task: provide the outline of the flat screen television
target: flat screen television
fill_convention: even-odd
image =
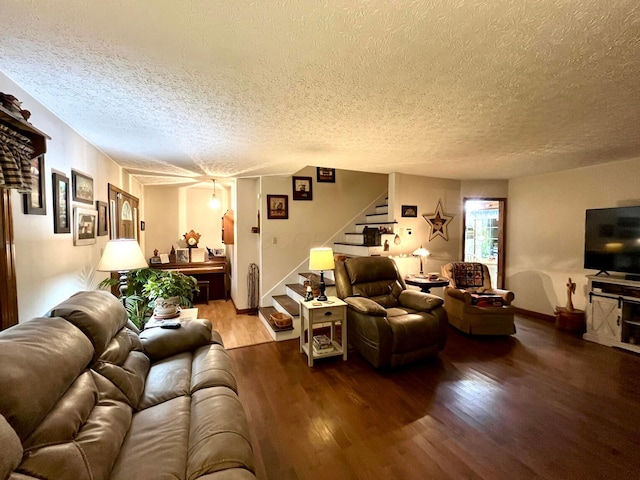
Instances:
[[[640,206],[594,209],[586,210],[585,235],[584,268],[599,270],[598,274],[612,272],[621,272],[640,275]]]

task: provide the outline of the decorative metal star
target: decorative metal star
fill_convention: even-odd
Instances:
[[[422,215],[426,222],[430,225],[431,229],[429,240],[430,241],[437,236],[441,236],[444,240],[448,241],[448,225],[455,216],[445,214],[443,211],[441,200],[438,200],[436,211],[431,214],[424,214]]]

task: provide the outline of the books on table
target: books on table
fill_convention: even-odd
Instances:
[[[317,335],[313,337],[313,345],[314,353],[322,354],[323,353],[328,353],[334,351],[335,347],[332,342],[330,338],[326,335]]]

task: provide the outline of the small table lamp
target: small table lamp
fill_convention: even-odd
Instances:
[[[421,278],[425,278],[425,276],[423,272],[423,258],[425,258],[429,256],[430,255],[429,251],[422,247],[422,244],[418,249],[413,252],[412,255],[417,256],[420,258],[420,272],[418,276],[416,277]]]
[[[120,239],[108,241],[103,252],[102,256],[96,271],[109,272],[116,272],[120,273],[119,283],[119,291],[124,305],[126,296],[127,284],[127,274],[129,271],[148,267],[147,262],[138,243],[135,239]]]
[[[326,286],[324,280],[324,270],[331,270],[335,268],[334,258],[332,249],[327,247],[322,248],[313,248],[310,250],[309,265],[310,270],[320,271],[320,294],[317,298],[318,301],[328,301],[325,292]]]

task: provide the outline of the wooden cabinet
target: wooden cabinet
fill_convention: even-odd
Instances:
[[[203,281],[208,282],[208,300],[224,299],[228,299],[228,290],[226,284],[226,259],[223,257],[215,257],[205,262],[186,263],[153,264],[152,268],[175,271],[195,277],[199,281]]]
[[[222,242],[227,245],[234,244],[234,213],[232,210],[228,210],[222,218]]]
[[[0,330],[7,328],[18,323],[17,285],[15,267],[15,246],[14,242],[11,197],[11,191],[3,188],[0,191],[0,240],[2,247],[0,247],[0,276],[3,280],[0,284]],[[9,111],[0,105],[0,123],[29,139],[34,150],[33,154],[34,158],[46,152],[46,140],[51,138],[26,121],[19,114]]]
[[[601,344],[622,348],[640,353],[640,283],[622,278],[613,276],[607,277],[589,276],[589,302],[586,309],[587,319],[587,331],[582,338]]]

